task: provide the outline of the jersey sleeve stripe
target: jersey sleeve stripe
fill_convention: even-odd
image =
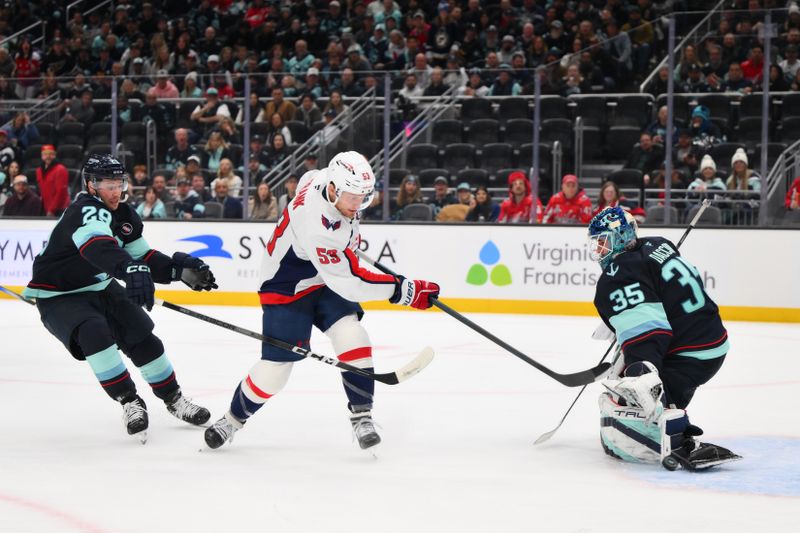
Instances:
[[[664,335],[672,338],[672,331],[662,330],[654,330],[646,333],[646,334],[632,338],[622,344],[622,348],[623,350],[635,343],[642,341],[652,336],[657,335]]]
[[[665,311],[661,303],[655,303],[645,302],[623,311],[617,315],[610,318],[610,322],[613,327],[620,342],[623,343],[630,339],[652,330],[662,330],[671,331],[671,327]]]
[[[381,284],[393,284],[397,283],[396,277],[389,275],[376,273],[364,268],[365,267],[360,266],[359,261],[355,253],[351,249],[347,248],[344,253],[348,261],[351,273],[356,277],[368,283]]]
[[[146,255],[150,249],[149,245],[143,237],[141,237],[125,245],[124,248],[131,256],[134,259],[139,259]]]
[[[726,342],[728,336],[726,331],[720,338],[712,342],[703,344],[681,346],[671,349],[668,353],[673,353],[685,351],[690,350],[705,349],[711,347],[715,347],[722,344]]]
[[[105,235],[101,235],[92,238],[87,241],[80,247],[79,252],[81,256],[85,256],[84,251],[89,245],[96,241],[105,240],[110,240],[116,244],[117,244],[116,238],[109,236]]]
[[[108,225],[96,220],[89,220],[83,225],[77,228],[72,235],[72,239],[78,249],[80,247],[93,237],[101,235],[113,237],[112,233]]]

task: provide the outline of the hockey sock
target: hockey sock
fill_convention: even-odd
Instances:
[[[239,421],[244,421],[251,416],[266,403],[268,399],[278,393],[285,385],[288,380],[293,363],[287,362],[278,362],[259,360],[251,369],[245,379],[240,382],[235,391],[231,403],[231,412]]]
[[[176,379],[171,363],[165,354],[162,354],[154,360],[145,364],[139,368],[142,376],[152,388],[155,396],[163,400],[167,399],[169,396],[179,388]]]
[[[371,409],[373,404],[375,383],[374,381],[351,372],[346,371],[342,373],[343,385],[349,402],[348,407],[353,412],[363,411]],[[372,360],[371,347],[363,347],[343,353],[339,355],[339,360],[371,372],[374,371]]]
[[[122,397],[136,396],[136,388],[120,356],[116,345],[114,344],[105,349],[86,357],[86,359],[104,390],[112,399],[119,401]]]

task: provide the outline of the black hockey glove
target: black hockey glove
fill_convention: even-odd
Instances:
[[[135,304],[139,306],[144,306],[149,312],[154,304],[154,293],[155,289],[150,269],[143,261],[135,260],[131,260],[118,267],[114,277],[125,282],[127,297]]]
[[[200,259],[181,252],[177,252],[173,254],[173,280],[180,280],[193,290],[198,291],[215,289],[219,287],[215,282],[215,278],[208,265]]]

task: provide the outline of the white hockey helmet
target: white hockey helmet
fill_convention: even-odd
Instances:
[[[327,167],[327,175],[329,182],[334,183],[337,202],[343,192],[364,196],[360,209],[368,207],[372,200],[375,188],[375,177],[371,165],[363,155],[355,151],[348,151],[337,154],[329,163]]]

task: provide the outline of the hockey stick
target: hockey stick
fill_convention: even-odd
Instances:
[[[390,373],[373,373],[342,362],[335,358],[318,354],[310,350],[270,337],[240,327],[175,304],[155,298],[155,303],[167,308],[253,338],[278,348],[292,352],[301,357],[314,359],[326,364],[348,371],[366,378],[390,385],[395,385],[408,379],[418,373],[430,363],[434,356],[433,350],[429,347],[424,348],[413,360],[398,370]]]
[[[566,418],[586,388],[585,385],[578,393],[558,424],[554,429],[542,434],[534,441],[534,446],[547,441],[555,434],[564,422]],[[675,247],[679,249],[691,231],[699,220],[705,210],[710,205],[711,201],[707,198],[702,201],[701,206]],[[616,338],[610,345],[600,361],[603,362],[610,352],[616,343]],[[613,358],[612,365],[621,354],[621,347],[618,347]]]
[[[31,305],[36,305],[34,301],[27,298],[22,295],[15,292],[0,285],[0,291]]]
[[[586,385],[598,380],[610,367],[610,363],[603,363],[590,369],[570,374],[561,374],[555,372],[516,349],[437,299],[432,299],[432,305],[440,309],[465,325],[488,339],[562,384],[571,387]],[[373,260],[359,251],[358,255],[369,264],[389,275],[398,276],[387,267]]]

